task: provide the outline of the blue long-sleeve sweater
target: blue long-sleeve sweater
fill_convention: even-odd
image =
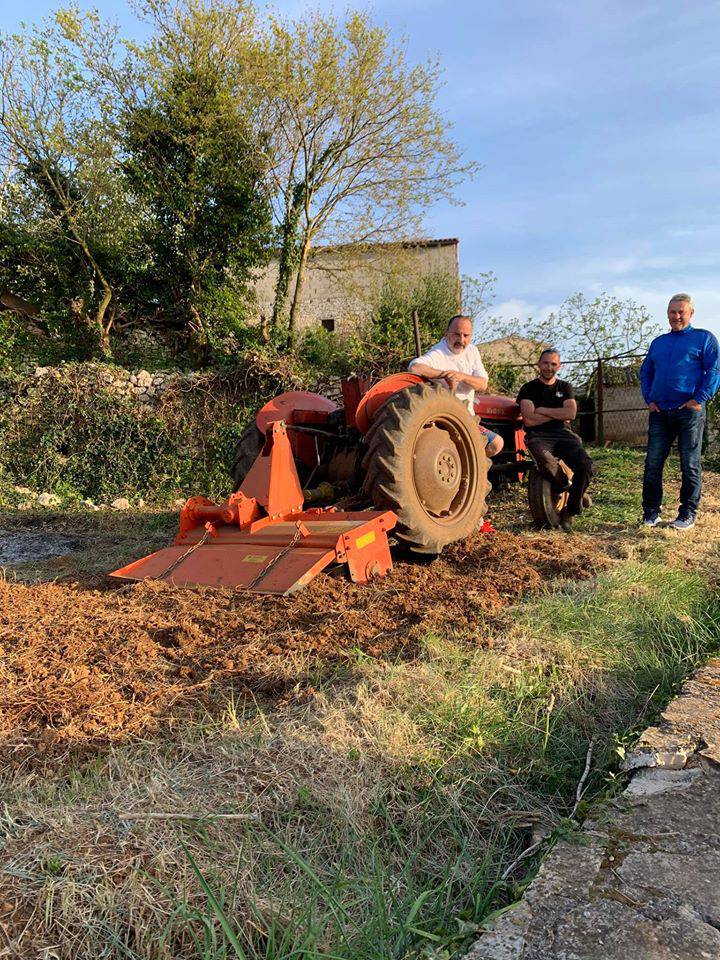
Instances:
[[[708,331],[689,326],[680,331],[671,331],[654,339],[641,368],[640,377],[643,396],[647,404],[654,402],[662,410],[676,409],[692,398],[701,403],[708,401],[717,391],[720,381],[719,347],[717,338]]]

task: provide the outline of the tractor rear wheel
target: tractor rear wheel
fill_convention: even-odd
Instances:
[[[365,474],[363,490],[372,500],[377,509],[394,511],[399,518],[394,534],[415,553],[437,554],[448,544],[469,535],[479,528],[484,516],[489,485],[487,478],[488,465],[484,439],[465,405],[442,384],[435,382],[424,382],[400,390],[384,404],[366,437],[367,452],[362,463]]]
[[[559,528],[561,518],[560,514],[567,503],[568,496],[567,491],[558,491],[550,479],[543,475],[539,469],[533,465],[529,471],[528,484],[528,498],[530,510],[533,520],[538,528]],[[572,479],[572,472],[562,464],[561,465],[566,474]]]
[[[253,420],[240,437],[236,444],[231,474],[233,485],[232,491],[237,492],[255,460],[262,449],[264,441],[261,433]]]

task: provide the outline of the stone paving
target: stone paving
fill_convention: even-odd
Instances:
[[[715,659],[695,673],[664,713],[660,724],[647,730],[625,762],[625,768],[634,772],[628,788],[618,800],[604,805],[574,840],[557,844],[523,898],[474,944],[464,960],[717,960],[720,956],[720,659]]]

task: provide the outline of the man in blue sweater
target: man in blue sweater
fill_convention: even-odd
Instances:
[[[649,410],[649,428],[643,487],[643,524],[652,528],[659,523],[663,495],[662,486],[663,468],[673,442],[677,440],[682,476],[679,514],[670,526],[681,531],[693,528],[700,501],[702,480],[701,449],[705,419],[705,408],[720,384],[719,348],[717,339],[710,332],[691,326],[694,310],[691,296],[683,293],[671,297],[667,312],[671,332],[655,338],[641,367],[640,376],[643,396]]]

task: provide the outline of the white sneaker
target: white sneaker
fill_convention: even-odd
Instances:
[[[645,527],[653,527],[657,526],[660,522],[661,518],[659,513],[656,513],[644,518],[642,524]]]
[[[695,526],[695,517],[691,515],[692,516],[683,517],[679,516],[669,524],[670,527],[679,530],[689,530]]]

